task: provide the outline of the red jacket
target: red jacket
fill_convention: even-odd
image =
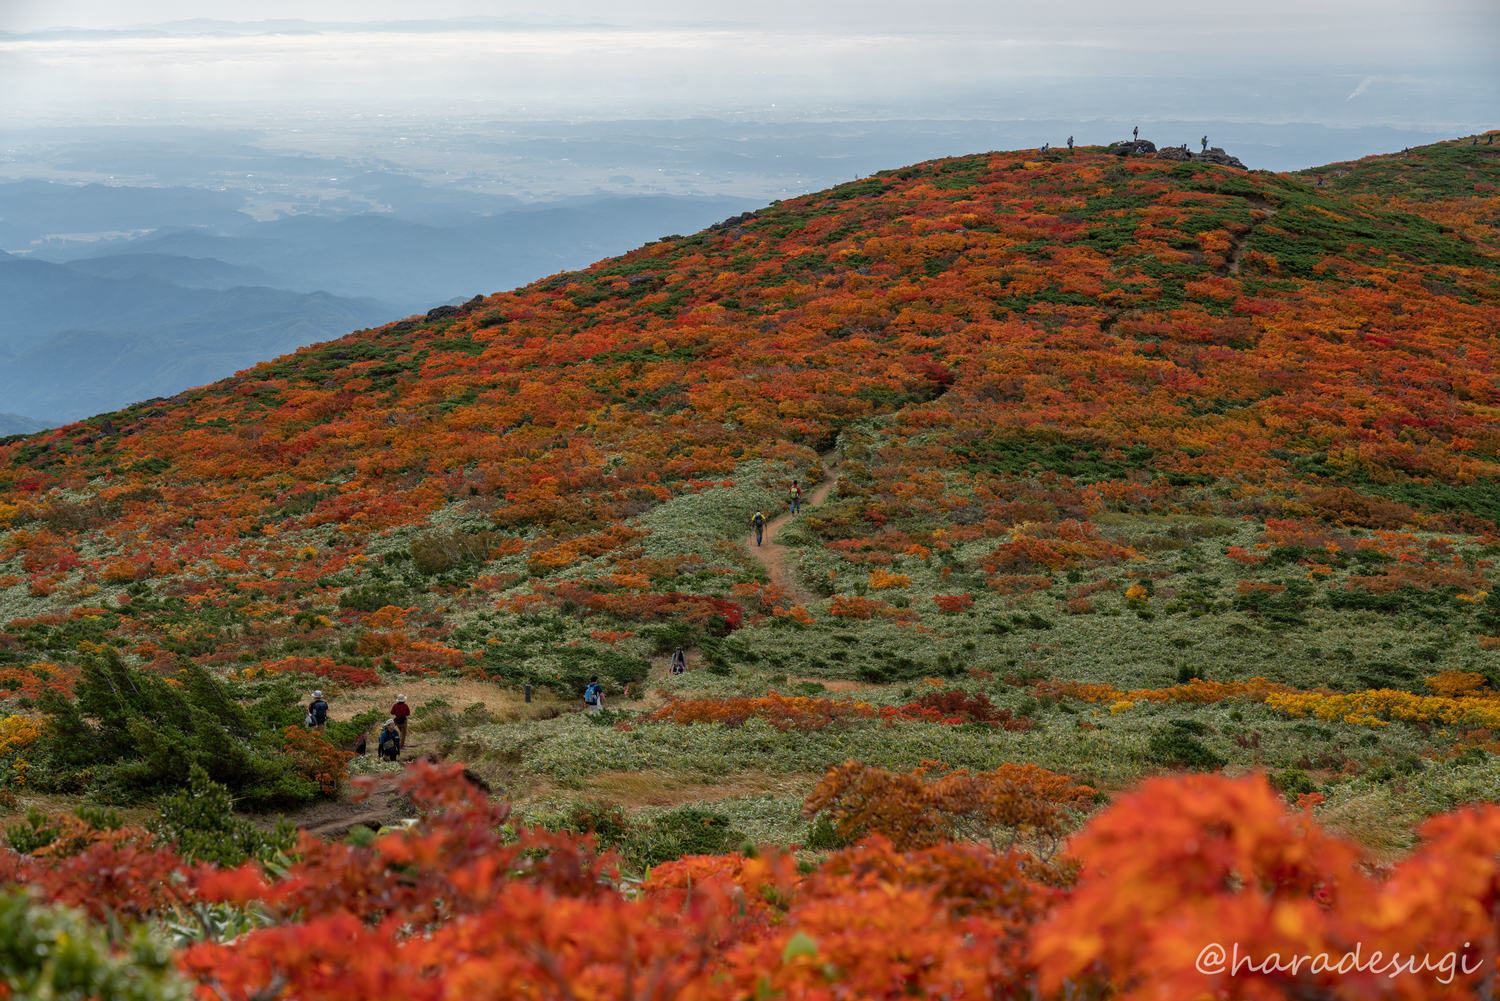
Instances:
[[[411,710],[408,704],[404,702],[399,702],[394,704],[391,711],[391,715],[398,719],[408,716]]]

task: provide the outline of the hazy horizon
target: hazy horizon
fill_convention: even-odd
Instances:
[[[582,1],[539,14],[529,4],[469,3],[382,3],[151,0],[132,6],[128,22],[102,0],[12,0],[0,10],[0,74],[10,124],[96,124],[113,120],[171,120],[240,125],[321,114],[483,113],[506,118],[752,118],[759,121],[863,119],[1170,119],[1392,127],[1431,132],[1474,130],[1496,124],[1500,78],[1491,54],[1500,38],[1500,11],[1493,3],[1323,3],[1072,5],[1063,10],[957,0],[913,8],[892,4],[678,3],[673,0],[611,4]]]

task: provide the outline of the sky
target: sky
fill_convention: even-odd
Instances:
[[[759,118],[1211,119],[1472,131],[1500,123],[1500,4],[1492,0],[1285,0],[1037,3],[1032,0],[763,0],[755,5],[723,0],[537,1],[425,0],[421,4],[388,0],[0,0],[0,79],[11,121],[64,123],[172,116],[240,122],[280,115],[445,109],[518,117],[749,116]],[[521,24],[378,25],[350,31],[350,22],[500,18]],[[165,24],[166,32],[22,34],[49,28],[113,29]],[[300,19],[313,25],[259,24],[269,19]]]

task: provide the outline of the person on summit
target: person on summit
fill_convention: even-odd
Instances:
[[[1205,134],[1201,139],[1202,148],[1202,152],[1206,153],[1207,149],[1208,138]]]
[[[404,694],[398,694],[391,710],[392,718],[394,717],[403,746],[407,740],[408,718],[411,712],[410,707]]]
[[[763,533],[766,523],[766,519],[763,511],[758,511],[751,517],[751,524],[754,529],[757,547],[762,545]]]
[[[1133,139],[1138,141],[1139,137],[1139,130],[1138,126],[1133,128]]]
[[[328,703],[324,700],[322,690],[313,690],[313,698],[308,707],[305,723],[309,728],[326,728],[329,708]]]
[[[1067,146],[1071,151],[1074,147],[1074,137],[1070,135],[1067,140]]]
[[[792,514],[800,513],[800,507],[801,489],[798,481],[793,480],[789,488],[789,502]]]

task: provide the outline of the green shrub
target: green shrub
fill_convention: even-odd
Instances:
[[[211,780],[201,766],[194,764],[190,769],[188,789],[161,798],[158,815],[145,825],[163,842],[173,844],[178,855],[189,861],[210,863],[222,867],[235,867],[252,858],[268,862],[279,852],[289,852],[296,843],[297,834],[294,825],[282,818],[273,831],[267,832],[234,815],[232,799],[228,787]]]
[[[695,807],[683,807],[637,826],[624,846],[624,853],[628,860],[643,867],[650,867],[688,855],[724,854],[743,842],[743,836],[733,829],[730,819],[720,813],[705,811]]]
[[[816,851],[835,851],[848,846],[853,838],[841,835],[832,821],[826,814],[820,813],[811,827],[804,848]]]
[[[435,535],[413,540],[409,547],[410,558],[418,571],[430,575],[444,573],[465,564],[487,562],[490,554],[506,537],[499,532],[483,531],[472,534],[455,530],[451,535]]]
[[[1207,727],[1200,722],[1188,720],[1172,720],[1166,728],[1149,736],[1147,757],[1150,762],[1167,767],[1178,767],[1199,770],[1216,770],[1227,764],[1227,759],[1212,751],[1196,735],[1207,734]]]
[[[117,1001],[188,1001],[193,995],[192,987],[177,975],[170,949],[143,928],[111,941],[102,930],[95,928],[83,915],[68,909],[39,905],[23,892],[0,895],[0,982],[5,983],[11,997],[30,999]]]
[[[390,584],[373,584],[364,586],[347,588],[340,597],[338,606],[366,612],[374,612],[386,606],[408,607],[407,603],[410,599],[410,594],[405,588]]]
[[[292,760],[280,751],[283,727],[301,722],[303,709],[297,702],[282,703],[295,691],[288,682],[248,711],[232,699],[221,685],[196,664],[186,663],[179,670],[183,685],[176,689],[157,676],[126,666],[112,647],[84,656],[75,702],[48,692],[39,705],[48,718],[50,732],[33,767],[34,783],[45,790],[90,792],[96,799],[124,801],[188,786],[192,766],[200,766],[210,778],[228,787],[238,798],[253,806],[305,802],[318,796],[318,787],[295,771]]]
[[[1312,793],[1318,791],[1318,785],[1302,770],[1295,768],[1289,768],[1270,777],[1271,784],[1289,798],[1294,798],[1300,795]]]

